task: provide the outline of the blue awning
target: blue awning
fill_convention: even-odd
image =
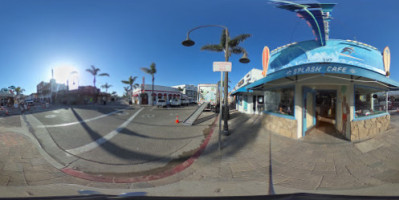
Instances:
[[[252,89],[263,84],[276,80],[283,78],[297,75],[310,74],[343,74],[350,75],[359,76],[371,79],[388,85],[392,91],[399,87],[399,83],[379,73],[366,69],[354,66],[338,63],[315,63],[311,64],[300,65],[283,69],[267,75],[267,76],[253,83],[246,86],[245,87],[246,90]]]
[[[245,86],[241,87],[238,89],[232,92],[231,95],[234,95],[240,93],[244,93],[253,92],[253,90],[247,90]]]

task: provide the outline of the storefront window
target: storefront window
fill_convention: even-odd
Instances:
[[[294,89],[295,88],[292,87],[288,88],[281,88],[269,90],[265,92],[265,111],[280,114],[293,116],[294,114]]]
[[[384,113],[386,112],[386,91],[384,91],[380,89],[371,88],[359,87],[355,87],[355,117],[359,117],[372,115]]]

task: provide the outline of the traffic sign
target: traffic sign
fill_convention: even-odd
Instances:
[[[232,68],[232,63],[230,62],[213,62],[213,71],[216,72],[220,71],[221,72],[231,72]]]

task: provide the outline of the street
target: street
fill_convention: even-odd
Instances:
[[[90,107],[78,106],[52,108],[46,110],[0,118],[1,133],[0,162],[1,166],[0,181],[0,191],[7,196],[19,196],[18,190],[25,191],[25,196],[42,196],[56,191],[60,195],[69,195],[78,194],[81,189],[110,194],[119,194],[125,192],[143,192],[147,195],[178,196],[204,195],[209,196],[279,194],[297,192],[341,194],[358,194],[398,195],[397,190],[391,190],[399,184],[397,147],[399,114],[391,112],[391,124],[388,131],[370,140],[354,143],[326,134],[312,134],[300,140],[295,140],[266,132],[262,127],[263,119],[262,115],[249,115],[233,111],[229,120],[231,135],[223,138],[222,152],[218,150],[216,118],[212,112],[203,112],[193,127],[175,123],[175,114],[182,120],[186,118],[194,111],[196,106],[173,108],[109,106],[100,106]]]

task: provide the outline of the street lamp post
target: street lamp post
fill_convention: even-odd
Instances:
[[[189,38],[189,34],[193,31],[201,28],[210,27],[218,27],[224,29],[226,35],[225,50],[224,48],[225,56],[225,61],[227,62],[229,61],[230,53],[228,40],[229,36],[228,28],[224,26],[220,25],[201,25],[203,26],[198,26],[192,29],[187,32],[187,38],[182,43],[182,45],[189,47],[194,45],[195,43],[194,41]],[[225,108],[224,117],[223,115],[224,120],[223,131],[224,135],[230,135],[228,128],[228,111],[229,113],[228,104],[228,72],[224,72],[224,104]],[[247,55],[244,51],[243,57],[238,60],[242,63],[249,63],[250,61],[247,57]],[[222,104],[222,102],[219,103]]]

